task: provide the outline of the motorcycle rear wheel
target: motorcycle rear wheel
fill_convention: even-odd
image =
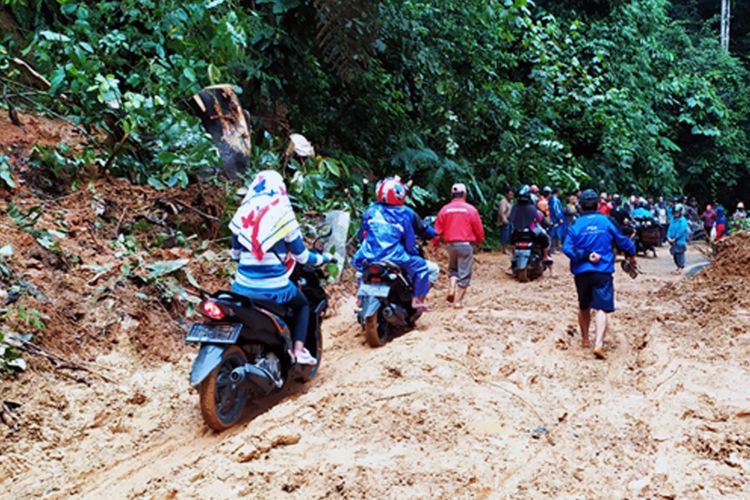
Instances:
[[[528,268],[524,268],[516,271],[516,276],[519,282],[523,283],[527,283],[529,280],[528,272]]]
[[[366,340],[371,347],[382,347],[388,342],[388,330],[386,325],[380,324],[379,319],[380,315],[377,313],[370,316],[365,319],[364,330]]]
[[[239,420],[248,398],[246,390],[239,385],[231,381],[230,374],[234,369],[247,363],[247,357],[244,351],[238,346],[232,345],[223,353],[221,362],[201,383],[199,387],[200,406],[203,419],[209,427],[217,431],[223,431],[235,425]]]
[[[298,382],[305,383],[311,381],[317,374],[322,360],[323,352],[322,333],[318,330],[313,341],[315,346],[313,349],[309,343],[306,346],[311,355],[316,358],[317,362],[315,366],[303,370],[302,375],[296,379]]]

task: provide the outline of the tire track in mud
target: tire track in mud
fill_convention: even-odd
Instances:
[[[608,340],[609,361],[598,362],[578,345],[574,287],[559,257],[555,276],[521,286],[504,274],[508,257],[481,253],[466,308],[457,311],[444,304],[444,284],[435,289],[431,301],[435,310],[422,318],[417,329],[376,350],[367,347],[354,316],[354,299],[346,299],[324,325],[325,349],[320,375],[309,384],[294,386],[260,408],[251,409],[244,423],[220,435],[208,431],[200,420],[195,392],[186,387],[190,358],[166,369],[168,377],[155,388],[154,402],[135,410],[130,430],[115,436],[119,451],[87,463],[77,453],[55,470],[68,483],[57,492],[91,498],[182,497],[221,498],[232,496],[348,497],[477,497],[600,496],[603,490],[615,496],[652,496],[668,494],[736,494],[748,485],[741,475],[749,470],[741,444],[727,445],[724,438],[745,421],[731,419],[731,409],[747,400],[729,391],[729,382],[750,381],[747,370],[727,365],[725,374],[707,378],[716,365],[693,360],[690,346],[670,331],[662,320],[675,306],[655,304],[646,291],[671,280],[668,258],[643,261],[644,275],[635,282],[617,273],[618,312],[614,315]],[[140,436],[137,423],[152,418],[159,422],[159,429]],[[37,491],[29,480],[8,490],[21,496]],[[80,450],[97,451],[94,435],[82,435]],[[42,482],[51,471],[39,471],[29,477]],[[161,400],[158,392],[172,386],[173,396]],[[735,466],[705,458],[717,454]],[[696,425],[712,426],[717,432],[694,430]],[[113,404],[113,414],[133,410]]]

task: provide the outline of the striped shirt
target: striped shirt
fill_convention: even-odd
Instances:
[[[295,229],[283,239],[279,241],[264,255],[262,260],[258,260],[253,253],[241,244],[236,235],[232,237],[232,259],[239,262],[234,282],[244,287],[267,290],[285,288],[289,283],[289,278],[294,268],[294,263],[319,265],[323,263],[323,256],[306,248],[299,229]]]

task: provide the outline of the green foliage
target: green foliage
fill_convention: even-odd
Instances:
[[[35,226],[43,214],[42,206],[35,206],[26,211],[21,210],[16,204],[10,203],[7,210],[6,215],[16,224],[35,238],[38,244],[46,249],[62,255],[62,251],[59,246],[59,241],[67,236],[68,231],[63,218],[59,221],[57,227],[51,228],[37,229]]]
[[[33,329],[34,331],[39,332],[46,330],[46,325],[43,320],[46,317],[39,311],[32,307],[27,307],[23,305],[19,305],[12,309],[14,316],[21,321],[28,327]]]
[[[704,1],[632,0],[563,1],[494,0],[391,0],[343,2],[339,0],[187,1],[126,0],[119,2],[10,2],[10,8],[29,35],[22,45],[7,38],[0,46],[0,69],[15,79],[9,57],[16,54],[32,62],[53,84],[45,103],[85,128],[102,154],[76,165],[70,154],[50,152],[46,162],[65,175],[77,169],[106,169],[158,188],[186,185],[192,177],[207,174],[219,163],[214,147],[186,106],[189,96],[206,84],[236,83],[242,102],[254,115],[254,149],[250,169],[277,168],[287,176],[296,204],[309,208],[358,207],[362,202],[362,179],[397,174],[415,181],[414,202],[435,210],[454,181],[466,182],[485,216],[490,216],[500,190],[526,182],[557,184],[567,190],[589,185],[606,191],[672,193],[686,190],[700,197],[732,201],[750,180],[750,75],[741,58],[722,51]],[[300,161],[286,157],[283,145],[290,123],[309,138],[326,157]],[[262,128],[283,136],[280,142]]]
[[[9,162],[10,158],[4,155],[0,155],[0,178],[8,188],[13,189],[15,188],[15,183],[13,179],[11,166]]]
[[[750,219],[746,218],[740,218],[734,217],[730,219],[730,227],[733,232],[740,231],[750,231]]]
[[[86,173],[93,173],[96,167],[102,165],[102,161],[98,158],[95,150],[89,148],[79,152],[74,152],[65,144],[60,144],[54,148],[46,146],[33,146],[28,163],[34,168],[43,170],[48,173],[51,181],[76,188],[80,177]]]
[[[184,103],[189,96],[204,86],[227,79],[243,81],[261,75],[260,67],[271,61],[262,61],[261,51],[269,45],[276,33],[275,29],[252,11],[238,8],[235,2],[225,1],[200,2],[158,2],[132,0],[123,2],[62,2],[58,3],[16,2],[12,8],[24,25],[37,29],[25,47],[15,47],[16,52],[34,54],[33,62],[52,84],[47,104],[74,117],[85,129],[101,131],[105,135],[90,133],[90,140],[105,152],[102,166],[119,175],[126,175],[136,181],[169,186],[186,184],[188,175],[206,171],[220,163],[217,153],[195,117],[189,114]]]
[[[0,329],[0,374],[6,373],[11,373],[19,369],[25,369],[26,365],[25,361],[21,357],[19,352],[12,346],[6,342],[5,333]]]

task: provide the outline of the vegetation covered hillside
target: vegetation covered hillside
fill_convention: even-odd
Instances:
[[[466,179],[488,215],[502,186],[527,180],[573,187],[583,182],[607,190],[672,193],[688,191],[701,197],[733,201],[750,179],[748,137],[750,126],[750,75],[747,68],[749,6],[735,1],[731,52],[720,49],[718,28],[719,0],[600,0],[596,1],[454,0],[267,0],[46,2],[2,0],[0,66],[4,106],[60,114],[85,129],[91,150],[55,155],[66,182],[102,169],[159,187],[181,185],[218,163],[216,153],[187,104],[189,97],[207,84],[235,83],[243,106],[251,112],[256,155],[250,168],[279,161],[277,139],[292,131],[304,132],[330,160],[295,167],[312,176],[305,184],[306,202],[330,198],[338,185],[395,172],[414,179],[419,187],[416,201],[433,200],[455,179]]]

